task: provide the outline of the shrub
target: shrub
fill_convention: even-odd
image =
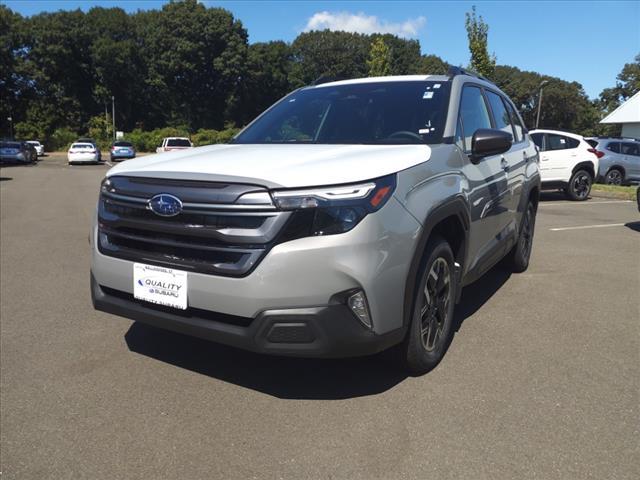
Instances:
[[[65,127],[65,128],[57,128],[49,138],[45,140],[45,149],[49,151],[65,150],[79,137],[76,133],[70,129]]]

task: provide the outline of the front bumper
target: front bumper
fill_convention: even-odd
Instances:
[[[132,295],[100,286],[92,273],[91,278],[91,291],[92,301],[95,309],[161,328],[260,353],[304,357],[338,358],[368,355],[382,351],[402,341],[405,331],[401,328],[379,335],[363,327],[344,304],[338,303],[315,307],[267,310],[262,312],[255,318],[237,317],[191,308],[181,312],[135,300]]]

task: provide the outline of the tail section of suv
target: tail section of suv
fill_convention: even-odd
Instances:
[[[459,70],[450,75],[371,78],[327,83],[298,89],[267,110],[226,145],[214,145],[141,158],[113,167],[103,182],[91,237],[92,257],[91,288],[94,308],[143,322],[257,352],[297,356],[336,357],[370,354],[395,346],[409,371],[420,374],[437,366],[454,335],[453,312],[462,287],[474,282],[501,259],[516,272],[526,270],[530,258],[540,182],[537,151],[511,101],[493,83]]]
[[[570,199],[581,201],[588,200],[592,185],[598,172],[599,160],[601,153],[591,146],[582,136],[566,132],[551,130],[544,130],[540,129],[531,131],[531,137],[536,144],[540,151],[540,171],[543,189],[562,189]]]

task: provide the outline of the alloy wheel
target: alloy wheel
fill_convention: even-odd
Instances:
[[[608,184],[615,185],[621,185],[622,183],[622,176],[620,171],[618,170],[612,170],[607,173],[606,180],[607,185]]]
[[[572,188],[576,196],[581,199],[586,198],[590,192],[591,182],[589,175],[586,173],[580,173],[572,180]]]
[[[451,276],[448,262],[443,257],[438,257],[432,264],[427,276],[423,293],[423,305],[420,312],[421,322],[421,336],[422,344],[426,351],[431,352],[439,346],[444,337],[444,331],[449,310],[451,287]]]

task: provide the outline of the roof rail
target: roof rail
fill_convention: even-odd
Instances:
[[[458,75],[465,75],[477,78],[482,80],[493,84],[494,82],[483,76],[475,72],[455,66],[450,66],[448,71],[448,75],[452,78]]]
[[[345,80],[345,78],[341,77],[334,76],[328,75],[322,75],[309,84],[312,86],[320,85],[326,83],[334,82],[336,81]]]

